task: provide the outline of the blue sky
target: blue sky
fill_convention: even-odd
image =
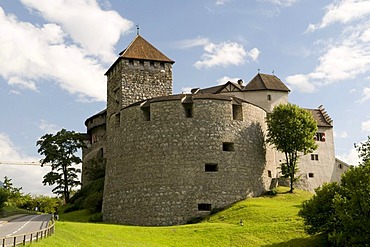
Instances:
[[[230,80],[243,79],[246,83],[259,72],[277,75],[292,90],[289,96],[291,102],[306,108],[316,108],[323,104],[334,123],[336,157],[352,164],[357,164],[357,155],[352,144],[365,140],[370,133],[370,0],[339,0],[335,1],[289,0],[186,0],[127,1],[117,0],[0,0],[0,115],[0,162],[33,161],[40,159],[35,144],[39,137],[46,133],[53,133],[62,128],[85,132],[84,120],[88,117],[105,108],[106,88],[105,72],[136,35],[136,25],[139,24],[141,35],[175,62],[173,69],[174,93],[180,93],[195,87],[210,87]],[[44,188],[41,183],[42,177],[49,169],[35,166],[0,165],[0,180],[6,175],[13,179],[14,184],[28,193],[50,193],[50,188]]]

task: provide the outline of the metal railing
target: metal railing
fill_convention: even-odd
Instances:
[[[11,236],[3,238],[0,238],[0,247],[23,245],[27,243],[31,243],[35,241],[37,242],[42,239],[52,235],[54,233],[55,229],[55,223],[56,222],[52,221],[51,225],[44,229],[27,233]]]

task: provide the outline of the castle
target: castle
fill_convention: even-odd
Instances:
[[[105,157],[105,183],[102,214],[104,222],[138,225],[166,225],[183,224],[194,218],[204,216],[215,210],[225,207],[240,200],[266,192],[279,177],[279,165],[285,157],[265,142],[267,127],[265,120],[267,114],[278,104],[288,103],[289,88],[276,76],[259,73],[245,86],[242,80],[204,89],[194,88],[191,93],[172,95],[172,65],[175,63],[138,34],[131,43],[120,55],[106,73],[107,79],[107,108],[85,120],[89,145],[83,152],[83,162],[82,184],[88,184],[91,180],[91,160]],[[300,182],[298,187],[312,191],[324,182],[338,181],[348,165],[335,158],[333,135],[333,122],[321,105],[318,109],[308,109],[318,124],[316,139],[319,148],[313,153],[300,157],[299,168]]]

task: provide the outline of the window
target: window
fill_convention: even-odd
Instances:
[[[314,173],[308,173],[308,177],[310,178],[314,178]]]
[[[133,60],[129,60],[129,67],[134,67],[134,61]]]
[[[311,154],[311,160],[315,160],[318,161],[319,160],[318,155],[319,154]]]
[[[120,113],[117,113],[115,116],[115,126],[116,128],[120,127]]]
[[[337,166],[341,169],[344,167],[342,166],[344,165],[340,164]]]
[[[222,146],[223,147],[223,151],[235,151],[234,147],[234,143],[226,142],[224,142]]]
[[[205,172],[218,172],[218,164],[216,163],[206,163],[205,166]]]
[[[241,120],[241,121],[243,120],[243,116],[242,105],[232,105],[232,108],[233,120]]]
[[[212,206],[211,204],[201,203],[202,204],[198,204],[198,211],[211,211],[211,206]]]
[[[148,107],[142,107],[141,110],[142,108],[143,116],[145,121],[149,121],[151,120],[150,107],[151,106],[146,106]]]
[[[315,141],[320,141],[325,142],[325,133],[316,133],[316,135],[314,137]]]
[[[185,103],[187,104],[183,104],[184,109],[185,113],[185,117],[188,118],[192,118],[193,116],[193,104],[191,103]]]
[[[271,178],[272,177],[272,173],[269,169],[268,171],[268,177]]]
[[[271,94],[267,95],[267,100],[271,101],[272,99],[271,95],[269,95]]]

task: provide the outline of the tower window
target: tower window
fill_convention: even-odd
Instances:
[[[143,107],[141,108],[143,113],[143,116],[145,121],[149,121],[151,120],[150,107],[150,106],[146,107]]]
[[[120,113],[117,113],[115,116],[115,126],[116,128],[120,127]]]
[[[272,173],[271,170],[268,170],[268,177],[271,178],[272,177]]]
[[[341,169],[343,168],[343,165],[341,164],[340,163],[338,167]]]
[[[314,173],[308,173],[308,177],[310,178],[314,178]]]
[[[129,60],[129,65],[130,67],[134,67],[134,61],[133,60]]]
[[[311,154],[311,160],[315,160],[318,161],[319,160],[318,155],[319,154]]]
[[[205,166],[205,172],[218,172],[218,164],[216,163],[206,163]]]
[[[272,99],[271,95],[269,95],[271,94],[267,95],[267,100],[271,101]]]
[[[185,104],[183,104],[184,109],[185,113],[185,117],[188,118],[192,118],[193,116],[193,104],[189,103]]]
[[[316,136],[315,134],[314,138],[316,141],[320,141],[325,142],[325,133],[316,133]]]
[[[233,120],[241,120],[241,121],[243,120],[243,116],[242,105],[232,105],[232,108]]]
[[[140,69],[143,70],[144,68],[144,61],[140,61],[139,63],[140,65]]]
[[[234,143],[226,142],[224,142],[222,146],[224,152],[225,151],[235,151],[234,147]]]
[[[198,204],[198,211],[211,211],[212,205],[210,204],[204,203],[200,203],[202,204]]]

